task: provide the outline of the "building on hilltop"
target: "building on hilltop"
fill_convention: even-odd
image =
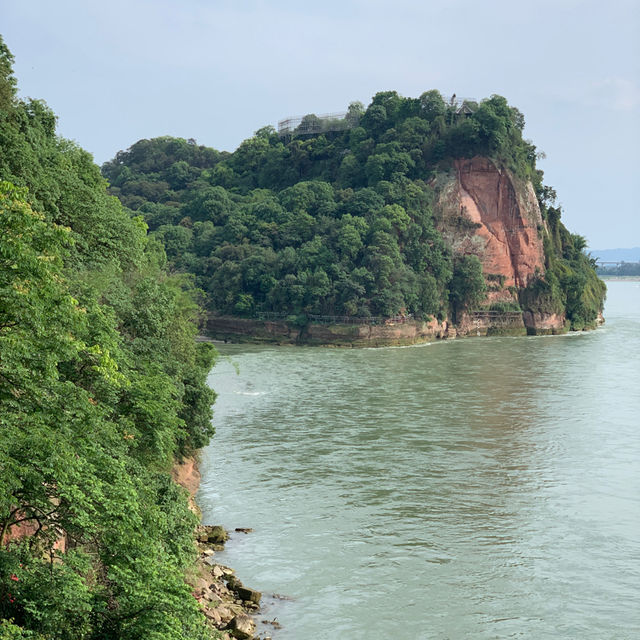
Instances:
[[[454,93],[449,100],[449,106],[455,108],[455,115],[471,115],[476,111],[478,106],[478,102],[470,98],[458,97]]]
[[[278,122],[278,135],[282,138],[293,137],[301,135],[317,135],[323,133],[344,131],[352,128],[358,125],[359,120],[359,116],[350,111],[318,115],[314,114],[309,114],[302,116],[293,116]]]

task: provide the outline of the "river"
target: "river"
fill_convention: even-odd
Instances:
[[[255,529],[249,534],[235,533],[219,560],[233,567],[244,583],[265,593],[263,620],[276,618],[283,628],[269,633],[276,640],[393,640],[526,638],[589,639],[640,638],[640,281],[608,281],[607,323],[596,331],[554,337],[470,338],[405,348],[343,349],[222,345],[219,351],[227,357],[211,372],[210,383],[219,394],[215,409],[216,437],[202,457],[203,480],[198,497],[205,522]],[[287,595],[291,600],[272,599],[273,593]]]

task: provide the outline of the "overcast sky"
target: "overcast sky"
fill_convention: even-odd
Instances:
[[[572,232],[585,235],[592,249],[640,246],[640,219],[638,205],[640,129],[640,0],[483,0],[331,0],[309,3],[299,0],[108,0],[0,0],[0,32],[14,55],[21,96],[44,99],[59,117],[59,134],[77,141],[101,164],[141,138],[170,135],[196,139],[199,143],[230,151],[259,128],[290,115],[341,111],[354,99],[368,104],[375,92],[394,89],[404,96],[418,96],[427,89],[478,99],[498,93],[526,115],[525,133],[548,157],[540,163],[547,184],[555,187],[564,210],[563,219]]]

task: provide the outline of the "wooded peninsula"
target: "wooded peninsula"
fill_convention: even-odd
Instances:
[[[139,141],[99,168],[85,149],[56,135],[56,117],[43,101],[19,98],[11,53],[0,38],[0,616],[0,638],[43,640],[192,640],[223,637],[208,622],[185,577],[197,558],[193,535],[198,523],[185,491],[171,479],[173,464],[191,457],[213,437],[212,408],[216,395],[205,382],[217,354],[211,344],[195,341],[199,332],[217,337],[332,344],[365,343],[364,327],[374,343],[407,342],[475,333],[542,333],[594,328],[601,317],[605,290],[581,237],[565,229],[553,189],[544,185],[535,145],[523,138],[524,116],[499,95],[482,100],[445,99],[435,89],[410,99],[388,90],[375,95],[367,107],[355,102],[337,117],[306,116],[277,129],[264,126],[231,154],[171,136]],[[397,326],[411,327],[411,333],[388,333]]]

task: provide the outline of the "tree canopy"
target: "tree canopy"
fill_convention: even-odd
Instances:
[[[182,575],[194,556],[193,529],[196,523],[183,490],[172,482],[169,472],[173,461],[206,444],[212,434],[211,411],[214,395],[205,382],[215,354],[210,345],[195,343],[199,310],[191,278],[167,274],[165,252],[157,240],[148,237],[142,217],[132,217],[106,189],[106,182],[88,153],[55,134],[55,115],[40,101],[17,99],[10,54],[0,38],[0,599],[1,637],[55,640],[132,639],[184,640],[210,637],[202,614]],[[177,164],[175,181],[180,180],[184,166]],[[184,157],[197,162],[198,154]]]
[[[376,94],[367,108],[353,103],[345,130],[306,133],[302,130],[280,137],[272,127],[263,127],[231,153],[223,153],[167,137],[140,141],[102,166],[103,175],[109,180],[111,193],[144,218],[154,236],[163,242],[172,271],[193,274],[198,287],[206,292],[206,307],[215,313],[248,316],[271,311],[304,319],[313,314],[368,317],[410,313],[418,317],[454,315],[464,300],[479,302],[483,296],[466,297],[478,284],[476,276],[444,240],[434,220],[433,202],[438,176],[449,171],[455,158],[487,156],[522,180],[533,182],[545,220],[555,192],[543,184],[535,146],[523,137],[524,116],[501,96],[460,104],[431,89],[417,98],[404,98],[393,90]],[[549,266],[585,273],[591,269],[587,263],[569,265],[559,243],[547,242]],[[568,303],[572,279],[558,279],[559,300],[571,318],[586,314]],[[602,303],[602,296],[594,290],[586,318],[593,320]],[[541,307],[531,289],[526,299],[531,308]]]

